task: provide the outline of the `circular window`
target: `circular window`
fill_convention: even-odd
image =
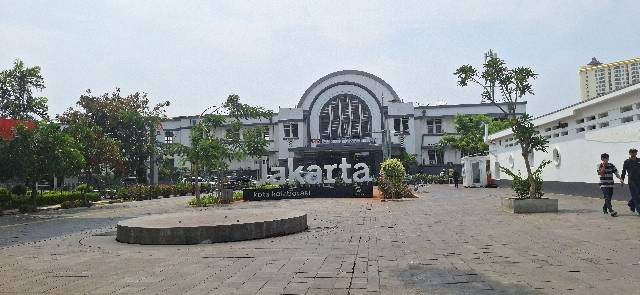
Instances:
[[[514,159],[513,154],[510,154],[508,158],[508,163],[510,168],[514,168]]]
[[[555,166],[559,166],[561,162],[561,157],[560,152],[558,148],[559,147],[555,147],[552,152],[553,160],[553,162]]]

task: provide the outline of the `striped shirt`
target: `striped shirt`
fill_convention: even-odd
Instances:
[[[602,163],[601,163],[597,165],[597,172],[600,177],[600,188],[612,188],[614,184],[613,174],[618,174],[618,170],[617,169],[613,164],[609,163],[607,163],[607,165],[604,170],[604,174],[600,175],[600,170]]]

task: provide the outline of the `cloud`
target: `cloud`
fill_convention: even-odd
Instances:
[[[477,102],[477,91],[459,88],[451,74],[456,67],[465,63],[480,64],[483,51],[493,48],[512,65],[531,65],[542,75],[537,85],[538,99],[546,103],[531,104],[531,111],[543,111],[562,101],[572,102],[577,99],[578,87],[575,69],[589,57],[604,54],[621,58],[637,53],[639,38],[628,21],[639,14],[640,3],[631,1],[442,1],[243,1],[113,1],[100,2],[57,1],[53,2],[13,2],[0,12],[0,39],[9,40],[0,51],[0,65],[9,65],[17,56],[29,63],[43,66],[53,113],[72,105],[85,88],[108,91],[117,86],[134,91],[148,91],[153,98],[178,100],[169,110],[174,115],[194,113],[203,105],[236,92],[249,101],[273,108],[294,105],[307,87],[317,79],[331,72],[344,69],[358,69],[372,72],[388,81],[401,96],[409,100],[419,99],[423,102],[444,98],[451,103]]]

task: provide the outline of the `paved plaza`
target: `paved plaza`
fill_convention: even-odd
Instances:
[[[547,195],[559,198],[560,212],[556,214],[512,214],[500,211],[500,198],[510,193],[508,189],[455,189],[448,186],[433,186],[418,199],[388,202],[372,199],[308,199],[239,203],[229,206],[205,209],[223,212],[232,208],[281,208],[304,211],[308,214],[309,231],[287,236],[242,242],[185,246],[147,246],[122,244],[115,241],[115,225],[119,220],[154,213],[199,210],[186,208],[186,197],[109,205],[102,208],[63,210],[30,215],[0,217],[0,293],[103,294],[640,294],[640,217],[631,214],[623,202],[613,202],[621,216],[614,218],[601,213],[602,200],[582,197]]]

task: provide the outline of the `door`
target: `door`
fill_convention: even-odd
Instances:
[[[480,163],[476,161],[471,164],[472,168],[472,180],[473,178],[472,184],[480,184],[481,180],[480,182],[481,175],[480,177],[480,167],[479,165]]]

